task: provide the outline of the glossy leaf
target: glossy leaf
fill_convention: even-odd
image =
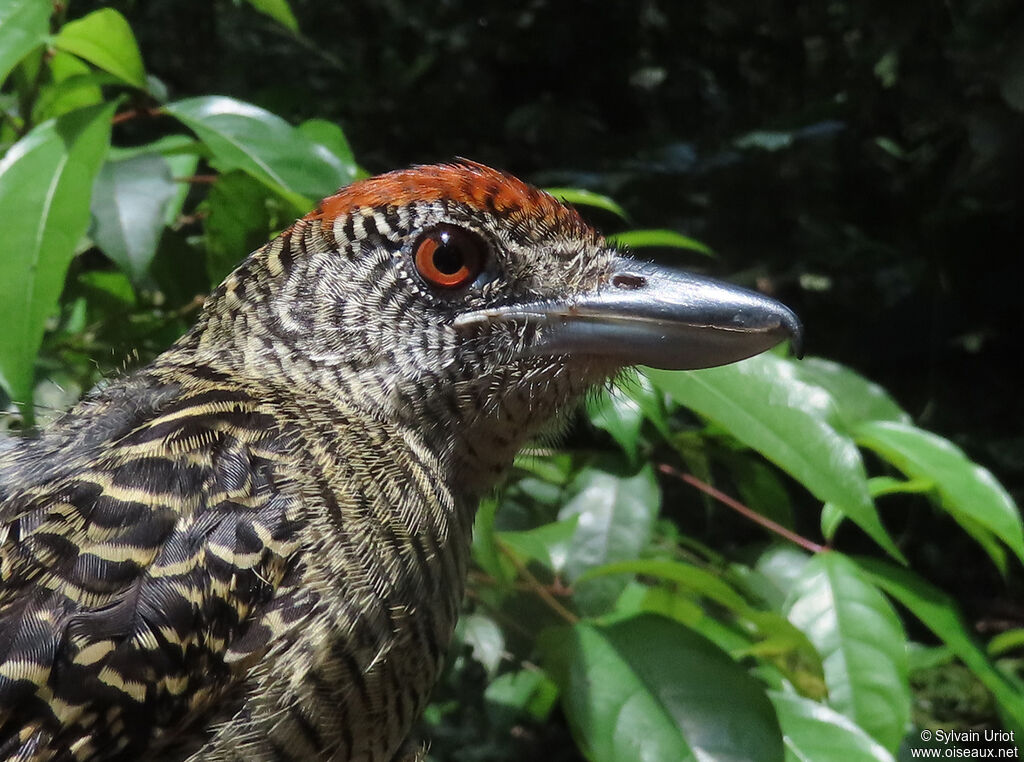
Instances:
[[[48,22],[53,9],[52,3],[43,0],[0,0],[0,85],[4,81],[12,69],[27,55],[45,42],[48,32]]]
[[[299,28],[298,23],[287,0],[248,0],[249,4],[257,10],[273,19],[286,28],[293,32],[298,32]]]
[[[207,270],[211,285],[219,284],[248,254],[267,240],[270,234],[271,219],[266,203],[267,188],[248,175],[236,171],[220,175],[211,189],[205,204],[207,214],[205,230],[207,246]]]
[[[4,248],[13,254],[0,258],[0,322],[4,327],[4,340],[0,345],[0,380],[12,398],[24,405],[31,403],[34,362],[48,317],[55,311],[69,263],[89,223],[89,204],[93,182],[109,146],[111,120],[115,103],[78,110],[37,126],[9,150],[0,162],[0,217],[4,222]]]
[[[558,699],[558,687],[548,676],[538,669],[524,670],[500,675],[489,683],[484,693],[485,700],[491,704],[521,711],[540,721],[547,718]]]
[[[496,580],[503,583],[510,583],[514,578],[516,572],[510,560],[504,557],[497,541],[497,534],[494,527],[497,502],[492,496],[481,501],[475,518],[472,545],[472,553],[473,559],[482,570]]]
[[[768,694],[777,712],[778,720],[782,730],[787,762],[895,762],[893,755],[848,718],[825,705],[796,695],[772,691]]]
[[[515,531],[501,531],[496,534],[499,544],[515,553],[524,561],[536,561],[557,573],[562,571],[565,566],[578,522],[578,517],[574,516],[566,520],[547,523],[529,530]]]
[[[682,249],[696,252],[709,257],[716,257],[715,252],[703,243],[697,240],[671,230],[659,229],[646,229],[642,230],[633,230],[606,236],[607,240],[614,245],[620,246],[632,249],[650,247],[658,247]]]
[[[806,634],[821,655],[831,705],[852,719],[889,750],[894,750],[902,739],[910,714],[906,637],[899,619],[889,603],[866,579],[857,565],[838,552],[818,554],[807,563],[795,585],[785,609],[789,620]]]
[[[237,169],[244,171],[281,195],[300,210],[312,209],[313,201],[333,193],[353,176],[353,165],[346,163],[324,146],[306,136],[276,115],[250,104],[220,96],[204,96],[171,103],[165,107],[167,112],[187,125],[206,145],[223,170]]]
[[[601,628],[584,623],[550,634],[545,641],[549,670],[561,689],[563,707],[582,750],[592,762],[684,762],[701,760],[776,762],[783,759],[782,743],[775,713],[760,684],[714,644],[682,625],[659,616],[644,615]]]
[[[94,187],[91,208],[94,221],[91,236],[98,246],[137,284],[146,277],[164,226],[167,207],[179,189],[172,179],[169,163],[159,154],[145,154],[133,158],[105,163],[98,174]]]
[[[165,226],[173,226],[177,223],[190,190],[190,183],[185,180],[195,174],[199,160],[198,154],[181,152],[164,154],[164,158],[170,168],[173,183],[175,190],[172,198],[166,206],[165,221]]]
[[[628,221],[629,217],[626,211],[619,204],[609,197],[595,192],[580,188],[548,187],[545,191],[561,201],[572,205],[589,206],[602,209]]]
[[[653,425],[661,435],[667,439],[673,435],[668,420],[665,403],[665,396],[660,390],[656,389],[649,378],[641,373],[635,373],[616,380],[614,387],[635,403],[648,421]]]
[[[820,358],[806,358],[794,366],[798,377],[805,382],[825,388],[833,398],[837,414],[849,433],[858,422],[874,420],[887,420],[910,423],[910,416],[898,406],[886,390],[843,365]]]
[[[638,402],[616,386],[602,389],[599,393],[587,398],[586,409],[593,425],[604,430],[619,444],[630,460],[635,462],[637,456],[640,431],[645,417]]]
[[[33,109],[33,121],[38,123],[83,107],[98,104],[103,101],[101,85],[118,82],[111,75],[93,70],[76,56],[59,51],[54,51],[49,61],[51,84],[41,90]]]
[[[342,164],[349,173],[347,182],[350,183],[358,177],[358,168],[350,145],[340,126],[333,122],[323,119],[311,119],[302,123],[297,127],[298,131],[311,140],[325,147],[340,160]]]
[[[944,438],[910,425],[896,422],[877,421],[862,423],[856,430],[858,441],[883,456],[911,478],[931,481],[939,493],[943,507],[970,532],[974,523],[990,531],[1010,548],[1016,556],[1024,562],[1024,531],[1019,511],[1010,496],[989,471],[968,459],[961,450]]]
[[[82,18],[65,24],[53,41],[57,48],[76,55],[131,85],[140,89],[146,89],[146,76],[141,56],[133,33],[129,24],[122,14],[111,8],[102,8],[91,13]]]
[[[975,641],[954,600],[910,571],[873,559],[858,558],[857,563],[884,592],[902,604],[949,647],[952,652],[971,670],[993,695],[1002,711],[1005,723],[1019,735],[1024,734],[1024,695],[989,660],[984,650]]]
[[[505,640],[501,629],[490,617],[480,614],[470,614],[460,618],[457,627],[458,635],[461,641],[470,646],[474,659],[480,663],[486,670],[489,676],[494,676],[503,657],[505,646]]]
[[[853,440],[833,427],[834,405],[825,389],[799,381],[792,362],[771,354],[764,354],[729,366],[683,373],[646,369],[646,373],[656,385],[679,402],[726,429],[736,439],[759,452],[795,478],[823,502],[832,502],[889,553],[900,560],[905,560],[883,526],[868,492],[866,475],[860,453]]]
[[[648,543],[660,505],[660,490],[651,467],[647,465],[633,477],[623,477],[594,468],[587,468],[581,471],[572,486],[573,496],[558,514],[561,520],[576,518],[577,523],[564,568],[570,580],[597,566],[638,556]],[[625,580],[605,578],[575,585],[574,599],[585,610],[596,611],[609,604],[621,591]]]
[[[785,618],[776,612],[759,610],[751,605],[727,582],[709,571],[685,562],[655,559],[637,559],[605,565],[587,572],[579,581],[611,574],[634,574],[649,578],[671,582],[680,591],[704,598],[733,613],[738,621],[743,623],[744,639],[740,642],[730,635],[723,641],[713,634],[703,633],[735,656],[760,655],[767,658],[782,657],[782,667],[788,670],[791,662],[802,670],[801,678],[821,686],[823,678],[820,660],[806,636]],[[700,617],[691,615],[681,617],[667,609],[656,609],[662,613],[695,628],[700,628]],[[679,605],[679,596],[673,595],[667,602]],[[652,600],[643,600],[641,605],[650,611]],[[755,642],[747,636],[756,631],[760,639]],[[650,590],[656,603],[659,590],[655,588]]]
[[[987,645],[987,651],[990,656],[1000,656],[1012,651],[1019,649],[1024,648],[1024,628],[1014,628],[1000,633],[992,638]]]

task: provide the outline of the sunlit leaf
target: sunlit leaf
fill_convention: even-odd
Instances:
[[[293,32],[298,32],[299,28],[298,23],[287,0],[248,0],[249,4],[257,10],[273,19],[286,28]]]
[[[48,22],[53,9],[52,3],[45,0],[0,0],[0,85],[4,81],[12,69],[30,52],[44,43],[48,32]]]
[[[1018,558],[1024,561],[1024,533],[1020,514],[1012,498],[989,471],[968,459],[961,450],[946,439],[908,424],[889,421],[867,421],[856,428],[858,442],[880,454],[911,478],[930,481],[939,493],[943,507],[970,532],[976,524],[991,532],[1009,547]]]
[[[146,89],[145,70],[134,35],[129,24],[122,14],[111,8],[101,8],[81,18],[64,25],[53,41],[57,48],[73,54],[114,75],[123,81],[140,89]]]
[[[38,123],[83,107],[103,102],[101,86],[117,82],[117,79],[106,73],[95,71],[76,56],[55,50],[49,60],[50,75],[52,80],[49,86],[42,89],[33,109],[33,120]]]
[[[352,164],[344,161],[326,147],[311,139],[276,115],[253,105],[222,96],[204,96],[171,103],[165,107],[166,111],[191,128],[206,145],[222,168],[243,170],[303,210],[311,208],[314,200],[331,194],[349,182],[354,172]]]
[[[776,710],[785,745],[786,762],[895,762],[893,755],[850,719],[825,705],[796,695],[773,692],[768,694]]]
[[[4,227],[4,249],[11,254],[0,259],[0,322],[4,327],[4,341],[0,343],[0,380],[12,398],[26,406],[31,400],[34,361],[43,335],[46,319],[55,311],[68,265],[89,223],[89,205],[94,179],[109,146],[111,120],[115,103],[81,109],[37,126],[9,150],[0,162],[0,214]]]
[[[993,695],[1001,710],[1005,723],[1020,736],[1024,731],[1024,693],[1016,688],[991,662],[983,649],[975,641],[954,600],[910,571],[874,559],[858,558],[857,563],[881,589],[904,606],[948,646],[951,651],[971,670]]]
[[[311,140],[325,147],[340,160],[342,164],[350,173],[349,182],[355,180],[358,174],[358,170],[352,149],[343,131],[336,123],[323,119],[310,119],[297,126],[298,131]]]
[[[601,628],[584,623],[551,633],[545,640],[546,664],[561,689],[563,707],[580,747],[592,762],[696,762],[704,760],[753,760],[775,762],[784,759],[781,737],[775,713],[760,684],[714,644],[682,625],[659,616],[646,615]]]
[[[671,230],[661,229],[634,230],[608,235],[607,238],[610,243],[632,249],[651,247],[660,247],[682,249],[696,252],[709,257],[716,257],[715,252],[706,245],[699,241]]]
[[[470,614],[460,618],[457,627],[457,633],[460,640],[471,647],[473,658],[482,665],[491,677],[495,674],[503,657],[505,646],[505,640],[501,628],[489,617],[482,614]]]
[[[140,283],[146,276],[164,226],[167,206],[178,190],[172,179],[169,163],[159,154],[149,154],[119,161],[108,161],[101,168],[95,183],[91,207],[93,220],[91,236],[98,246],[128,274],[135,283]]]
[[[910,416],[898,406],[886,390],[843,365],[820,358],[806,358],[793,366],[797,377],[806,382],[825,388],[832,395],[838,417],[850,433],[859,422],[874,420],[887,420],[910,423]]]
[[[524,670],[501,675],[489,683],[484,693],[484,698],[488,703],[521,711],[539,720],[546,719],[557,701],[559,692],[556,684],[543,672],[538,669]]]
[[[651,465],[647,465],[633,477],[623,477],[594,468],[586,468],[579,473],[571,488],[573,496],[558,514],[561,520],[576,518],[577,524],[571,542],[565,568],[568,577],[573,580],[589,569],[608,563],[636,557],[649,541],[660,506],[660,490]],[[608,605],[621,590],[626,580],[605,578],[575,585],[574,598],[584,610],[597,611]]]
[[[851,438],[836,430],[832,423],[835,412],[831,396],[823,389],[799,380],[792,362],[772,354],[764,354],[729,366],[689,372],[672,372],[648,369],[644,371],[654,383],[681,404],[691,408],[725,429],[736,439],[759,452],[795,478],[823,502],[832,502],[889,553],[899,560],[905,560],[883,526],[868,492],[866,474],[859,450]]]
[[[629,457],[631,461],[635,461],[637,456],[639,435],[645,416],[638,403],[617,386],[601,390],[587,399],[586,409],[593,425],[606,431],[619,445]]]
[[[566,564],[579,518],[575,516],[565,520],[547,523],[529,530],[515,531],[502,531],[497,533],[497,539],[500,544],[513,551],[524,561],[536,561],[556,572],[562,571]]]
[[[1008,652],[1024,648],[1024,628],[1015,628],[1015,629],[1004,631],[993,637],[989,642],[987,648],[988,654],[994,657],[1002,655]]]
[[[888,602],[865,577],[857,565],[836,551],[817,555],[807,563],[795,585],[786,607],[788,619],[806,634],[821,655],[831,705],[849,717],[890,751],[895,750],[903,736],[910,714],[906,637],[898,617]]]
[[[605,210],[625,220],[629,219],[628,214],[619,204],[609,197],[592,191],[578,188],[553,187],[543,189],[556,198],[566,203],[582,206],[589,206]]]

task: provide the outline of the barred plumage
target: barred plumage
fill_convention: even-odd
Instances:
[[[458,615],[476,500],[503,475],[518,448],[587,389],[636,359],[632,349],[567,351],[578,309],[592,310],[593,295],[634,291],[653,271],[617,283],[624,260],[572,211],[505,174],[466,162],[390,173],[346,188],[250,257],[210,296],[195,327],[150,366],[92,393],[50,429],[0,453],[0,758],[12,760],[352,760],[384,762],[408,752],[406,737],[428,698]],[[790,312],[745,293],[725,329],[739,356],[759,351],[798,329]],[[436,260],[452,282],[465,268],[473,280],[441,288],[418,268],[415,248],[440,225],[445,257],[465,255],[447,231],[483,247],[479,273],[463,261]],[[698,340],[693,360],[667,360],[669,367],[727,361],[718,354],[703,360]],[[716,329],[716,319],[682,322],[688,330]]]

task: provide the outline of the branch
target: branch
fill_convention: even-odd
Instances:
[[[663,473],[681,480],[701,491],[755,523],[813,553],[821,553],[827,551],[828,547],[814,542],[761,515],[747,506],[699,479],[691,474],[683,472],[667,464],[659,464],[658,468]]]

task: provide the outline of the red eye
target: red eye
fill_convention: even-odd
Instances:
[[[417,242],[414,249],[414,262],[419,273],[428,284],[447,289],[457,289],[472,283],[483,269],[486,258],[486,244],[477,234],[455,226],[441,226],[426,233]]]

